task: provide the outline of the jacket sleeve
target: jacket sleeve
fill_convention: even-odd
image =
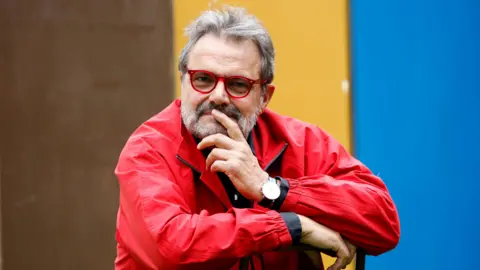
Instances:
[[[306,216],[338,232],[352,243],[370,255],[378,255],[392,249],[398,244],[400,232],[397,210],[385,185],[380,178],[372,174],[370,170],[346,151],[337,141],[320,130],[314,130],[306,139],[305,176],[297,179],[286,179],[290,186],[288,193],[279,211],[289,211]]]
[[[132,255],[138,263],[150,269],[166,269],[191,265],[208,264],[214,261],[216,266],[221,265],[222,261],[229,261],[253,254],[282,248],[291,245],[291,237],[281,215],[275,211],[267,211],[256,209],[232,209],[224,213],[210,214],[205,210],[198,213],[188,207],[185,198],[194,194],[185,194],[176,183],[172,173],[163,157],[145,141],[138,138],[128,142],[120,157],[115,173],[119,181],[120,193],[120,220],[117,225],[117,231],[125,247]]]

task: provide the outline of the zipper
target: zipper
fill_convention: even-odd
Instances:
[[[194,171],[199,174],[201,174],[201,172],[199,171],[189,163],[185,160],[182,158],[177,154],[176,156],[177,158],[178,159],[183,163],[193,170]]]
[[[264,170],[265,171],[267,171],[272,164],[284,153],[288,145],[288,143],[285,143],[281,150],[279,152],[266,166]],[[264,270],[265,268],[263,255],[261,254],[259,254],[259,256],[261,264],[261,269]]]
[[[285,151],[289,143],[285,143],[281,150],[277,154],[265,167],[264,171],[267,171],[270,166],[282,155]],[[248,270],[248,266],[249,262],[252,265],[250,265],[254,270],[253,261],[253,257],[248,258],[248,257],[240,260],[239,269],[245,269],[245,266]],[[176,156],[179,160],[190,168],[194,171],[199,174],[201,174],[201,172],[199,171],[189,163],[177,154]],[[261,266],[262,270],[265,269],[263,255],[259,253],[259,257],[261,262]]]
[[[288,145],[288,143],[285,143],[283,147],[280,151],[269,163],[270,164],[267,164],[264,170],[265,171],[267,171],[270,166],[283,154],[286,149]]]

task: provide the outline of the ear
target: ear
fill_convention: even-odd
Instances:
[[[273,94],[275,90],[275,86],[271,84],[270,84],[266,86],[266,90],[265,93],[262,98],[261,103],[260,114],[264,112],[265,109],[269,103],[272,98]]]
[[[262,109],[266,108],[268,104],[272,98],[273,95],[275,90],[275,86],[272,84],[268,84],[266,90],[264,97],[263,95],[262,105]]]

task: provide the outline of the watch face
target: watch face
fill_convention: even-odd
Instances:
[[[272,182],[268,182],[263,185],[262,192],[264,196],[268,199],[273,200],[277,199],[280,195],[281,191],[280,192],[280,188],[276,183]]]

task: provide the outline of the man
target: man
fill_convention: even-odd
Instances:
[[[227,8],[222,11],[206,11],[186,29],[189,40],[180,57],[179,69],[181,73],[181,98],[141,125],[129,139],[121,154],[115,171],[120,185],[120,205],[117,222],[117,256],[114,269],[313,269],[321,266],[320,252],[304,251],[304,246],[330,252],[338,258],[329,269],[335,270],[343,268],[352,261],[358,247],[368,254],[377,255],[393,249],[399,241],[399,223],[396,209],[384,183],[361,163],[348,154],[340,144],[316,126],[277,114],[266,108],[274,92],[274,48],[268,33],[255,17],[238,8]]]

